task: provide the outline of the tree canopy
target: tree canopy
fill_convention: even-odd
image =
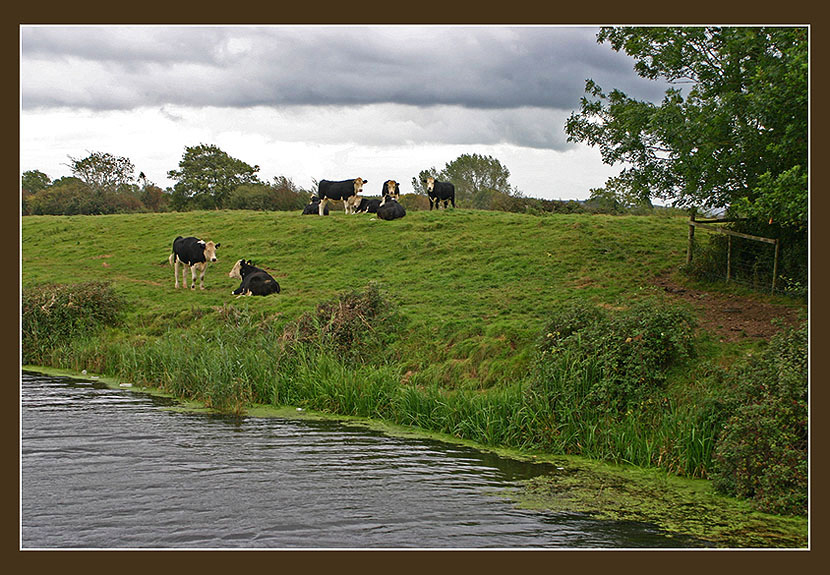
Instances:
[[[200,144],[186,148],[177,170],[169,170],[168,176],[177,182],[174,186],[171,200],[174,208],[182,208],[190,199],[201,208],[224,208],[230,195],[239,185],[260,183],[257,174],[260,166],[251,166],[240,160],[232,157],[215,145]]]
[[[99,194],[112,193],[129,189],[133,181],[134,164],[128,158],[114,156],[108,153],[100,152],[92,152],[87,157],[80,159],[69,157],[70,161],[69,166],[73,175],[85,183],[91,191]]]
[[[461,155],[453,161],[446,164],[443,170],[438,171],[434,167],[420,172],[418,178],[412,178],[413,189],[422,193],[426,194],[426,187],[423,181],[426,177],[432,176],[439,180],[452,182],[456,189],[456,201],[475,208],[488,209],[491,202],[491,196],[495,193],[509,195],[519,193],[509,183],[510,170],[497,159],[491,156],[473,153]]]
[[[572,113],[565,125],[569,140],[599,147],[604,163],[626,165],[620,175],[607,181],[606,187],[630,198],[671,200],[678,207],[724,208],[737,215],[765,221],[774,220],[780,225],[796,229],[806,229],[807,217],[808,103],[808,35],[805,27],[603,27],[597,36],[598,42],[609,42],[615,51],[622,50],[635,59],[635,70],[640,76],[651,79],[661,78],[673,85],[659,104],[639,101],[616,89],[607,93],[589,78],[579,112]]]

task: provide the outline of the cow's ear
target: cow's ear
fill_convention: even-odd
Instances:
[[[215,248],[219,248],[221,245],[222,244],[219,243],[215,244]]]

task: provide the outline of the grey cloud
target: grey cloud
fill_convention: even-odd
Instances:
[[[605,88],[618,88],[639,98],[659,99],[666,88],[635,76],[630,59],[595,41],[596,28],[555,27],[138,27],[24,27],[22,59],[23,106],[27,109],[42,107],[75,107],[113,109],[164,105],[245,107],[268,106],[404,104],[414,106],[456,106],[475,109],[517,109],[530,107],[561,110],[575,110],[584,91],[585,78],[592,78]]]

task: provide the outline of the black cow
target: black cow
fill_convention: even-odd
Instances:
[[[302,214],[307,215],[313,214],[315,215],[319,214],[320,199],[316,196],[312,196],[309,203],[304,208]],[[329,210],[328,206],[324,206],[323,215],[329,215]]]
[[[241,285],[231,293],[240,297],[244,295],[255,295],[262,296],[280,292],[280,287],[277,281],[269,274],[266,271],[254,266],[250,260],[246,261],[242,259],[237,261],[232,269],[229,273],[229,277],[241,279]]]
[[[381,202],[381,198],[368,198],[359,196],[355,196],[354,207],[355,213],[377,213],[377,209]]]
[[[449,201],[455,209],[455,189],[453,184],[449,182],[440,182],[433,177],[429,177],[422,182],[427,185],[428,195],[430,203],[430,210],[433,210],[433,204],[436,209],[440,208],[438,203],[443,202],[445,210],[447,207]]]
[[[369,181],[361,178],[347,180],[335,181],[321,180],[318,185],[318,197],[321,199],[319,211],[319,215],[323,215],[324,206],[330,201],[335,200],[344,200],[344,212],[348,214],[353,213],[352,206],[348,199],[361,193],[363,189],[363,185]]]
[[[384,182],[382,191],[381,196],[390,195],[396,200],[399,200],[400,195],[398,182],[394,180],[388,180]]]
[[[385,195],[377,210],[377,215],[379,219],[386,220],[392,220],[401,218],[406,215],[406,211],[404,207],[389,195]]]
[[[180,263],[184,265],[182,272],[182,281],[186,290],[187,286],[185,271],[188,266],[191,270],[192,280],[190,289],[195,289],[196,275],[198,270],[200,274],[200,289],[204,290],[204,277],[208,262],[216,262],[216,250],[221,245],[212,241],[206,242],[195,237],[185,237],[179,236],[174,239],[172,246],[172,252],[168,259],[169,263],[174,266],[175,289],[179,287],[178,272]]]

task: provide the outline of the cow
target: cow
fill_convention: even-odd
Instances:
[[[244,258],[237,261],[232,269],[229,273],[229,277],[241,279],[241,283],[239,287],[230,293],[239,297],[245,295],[253,295],[262,296],[280,292],[280,287],[277,281],[269,274],[266,271],[254,266],[250,260],[245,261]]]
[[[359,177],[354,179],[339,181],[335,181],[321,180],[318,185],[318,196],[320,199],[319,215],[323,215],[324,208],[329,201],[338,200],[344,200],[344,212],[348,214],[353,213],[353,207],[347,200],[353,196],[358,195],[362,192],[364,184],[369,181]]]
[[[397,201],[399,201],[400,194],[398,181],[393,180],[388,180],[384,182],[382,191],[381,192],[381,196],[390,195]]]
[[[319,214],[319,210],[320,200],[318,196],[312,196],[309,203],[304,208],[302,214],[304,215]],[[324,206],[323,215],[329,215],[329,210],[328,206]]]
[[[217,261],[216,250],[221,245],[212,241],[206,242],[195,237],[187,237],[177,236],[174,240],[172,246],[172,252],[168,259],[169,263],[174,266],[175,288],[179,288],[178,274],[179,264],[183,264],[182,273],[182,281],[185,289],[187,289],[186,275],[186,268],[190,267],[192,279],[190,289],[195,290],[197,270],[200,274],[200,289],[204,290],[204,277],[208,263]]]
[[[429,177],[422,181],[427,185],[428,196],[430,203],[430,210],[434,207],[438,210],[440,202],[443,202],[445,210],[449,201],[455,209],[455,189],[453,184],[449,182],[442,182],[437,180],[433,177]]]
[[[354,196],[357,198],[354,203],[354,207],[355,213],[377,213],[377,209],[381,202],[381,198],[368,198],[360,196]]]
[[[394,199],[391,195],[387,194],[381,202],[377,210],[377,215],[379,219],[386,220],[392,220],[401,218],[406,215],[406,211],[404,207]]]

